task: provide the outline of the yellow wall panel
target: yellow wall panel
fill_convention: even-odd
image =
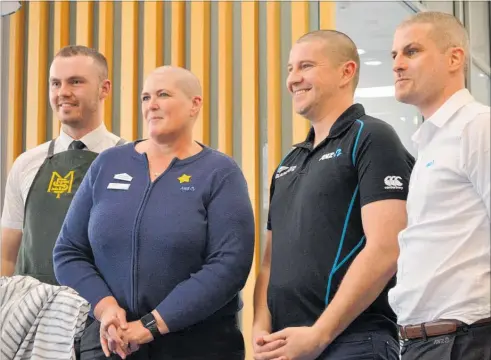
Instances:
[[[292,36],[292,44],[294,44],[298,38],[309,31],[309,1],[293,1],[291,4],[291,14]],[[294,109],[292,109],[293,114],[292,117],[292,140],[294,144],[305,140],[305,138],[309,129],[310,125],[309,121],[296,113]]]
[[[24,60],[25,8],[23,7],[10,17],[9,64],[8,115],[7,163],[7,170],[10,169],[16,157],[21,154],[23,146],[23,112],[24,108],[23,103],[24,81],[24,70],[23,66]]]
[[[267,2],[267,86],[268,90],[267,95],[267,108],[268,113],[267,117],[268,141],[268,181],[267,186],[269,186],[269,182],[275,169],[279,164],[281,160],[281,149],[282,135],[281,118],[282,114],[281,109],[281,95],[284,84],[281,80],[281,65],[280,38],[281,34],[280,19],[280,2]]]
[[[53,46],[53,56],[55,56],[59,50],[69,44],[69,2],[63,1],[58,1],[54,3]],[[59,134],[60,126],[61,124],[57,118],[55,114],[53,114],[52,121],[52,130],[51,134],[48,134],[48,138],[56,138]]]
[[[190,3],[191,5],[191,24],[190,69],[199,79],[202,85],[203,97],[203,105],[200,113],[197,119],[194,129],[194,138],[206,145],[209,145],[210,135],[209,103],[214,99],[209,99],[209,83],[210,61],[210,2],[206,1],[194,1]]]
[[[219,18],[218,29],[218,53],[220,54],[218,58],[218,149],[223,152],[231,156],[233,152],[233,42],[233,38],[232,34],[233,30],[232,16],[233,16],[233,2],[219,2],[218,7]]]
[[[94,22],[93,13],[94,1],[76,1],[76,39],[77,45],[84,45],[89,47],[93,47],[93,40]]]
[[[48,101],[48,31],[49,3],[45,2],[29,2],[28,34],[27,55],[28,53],[27,74],[27,96],[26,117],[26,148],[29,149],[34,147],[45,141],[46,137],[46,114]]]
[[[335,29],[335,21],[336,7],[336,3],[334,2],[321,1],[319,4],[319,15],[320,29]]]
[[[255,227],[256,240],[253,265],[249,278],[243,291],[243,297],[244,303],[242,329],[246,342],[247,359],[252,358],[251,340],[253,312],[253,299],[254,287],[260,264],[259,223],[258,218],[260,214],[259,187],[259,177],[260,173],[259,162],[260,146],[259,135],[259,60],[258,45],[259,41],[258,32],[258,2],[245,2],[241,3],[242,31],[242,124],[241,130],[242,134],[242,169],[248,184],[250,196],[253,206],[254,213],[256,218]]]
[[[99,19],[98,50],[106,57],[108,64],[108,78],[112,81],[114,81],[113,76],[113,53],[114,31],[114,3],[110,1],[103,1],[99,3]],[[106,97],[103,113],[104,122],[108,130],[112,131],[112,113],[113,109],[112,98],[112,94],[115,89],[112,90],[107,98]]]
[[[138,108],[139,91],[138,88],[138,24],[138,2],[129,1],[127,2],[122,2],[122,17],[124,21],[121,32],[121,37],[123,40],[121,44],[121,82],[120,95],[121,103],[120,136],[129,141],[135,140],[137,136]]]
[[[172,25],[171,34],[172,38],[171,45],[171,61],[172,65],[184,67],[185,65],[185,22],[186,24],[185,9],[186,3],[183,1],[173,1],[171,6],[172,18]]]
[[[54,2],[54,16],[53,47],[54,55],[63,47],[67,46],[69,43],[69,30],[70,32],[69,23],[69,2],[63,1]]]
[[[143,53],[145,54],[143,58],[143,75],[144,79],[153,70],[158,67],[163,65],[163,32],[164,27],[163,4],[162,2],[149,1],[144,3],[144,16]],[[143,138],[147,138],[148,127],[147,123],[143,118],[142,133]],[[141,89],[136,90],[141,92]]]

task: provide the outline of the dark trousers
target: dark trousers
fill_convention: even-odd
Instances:
[[[344,335],[342,333],[334,342],[330,344],[317,360],[399,360],[399,343],[394,337],[384,331],[376,332],[353,333]]]
[[[460,328],[457,333],[432,337],[425,339],[417,339],[404,341],[401,352],[402,356],[402,360],[491,360],[491,324],[483,324]]]
[[[140,346],[139,350],[125,359],[132,360],[245,360],[244,340],[241,332],[237,325],[235,318],[227,318],[216,321],[201,324],[179,332],[167,334],[147,344]],[[110,358],[106,358],[101,348],[99,335],[100,323],[94,320],[86,329],[81,339],[80,350],[80,360],[105,360],[109,359],[114,360],[120,359],[119,355],[112,355]]]

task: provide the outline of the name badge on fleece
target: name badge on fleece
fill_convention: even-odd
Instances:
[[[122,190],[128,190],[130,186],[130,184],[118,183],[109,183],[107,189]]]

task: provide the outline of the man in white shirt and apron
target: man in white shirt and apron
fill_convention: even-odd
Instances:
[[[416,15],[399,26],[395,34],[392,54],[395,77],[395,93],[397,100],[417,106],[426,120],[412,137],[418,149],[418,157],[411,176],[407,203],[408,227],[399,234],[400,256],[398,262],[397,284],[389,294],[389,301],[398,317],[400,337],[403,341],[402,360],[491,360],[490,195],[490,108],[476,101],[465,87],[465,76],[470,57],[468,36],[464,27],[455,17],[444,13],[424,12]]]
[[[60,50],[53,60],[50,69],[49,87],[50,103],[55,115],[62,123],[59,137],[29,150],[22,154],[15,160],[7,180],[2,218],[1,267],[1,276],[19,275],[31,276],[45,283],[57,285],[52,262],[52,251],[68,208],[77,189],[90,165],[99,152],[125,142],[107,130],[103,123],[102,113],[105,100],[111,89],[111,83],[108,79],[108,70],[106,58],[95,50],[82,46],[69,46]]]

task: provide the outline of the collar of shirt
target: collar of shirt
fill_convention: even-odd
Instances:
[[[364,107],[360,104],[353,104],[342,113],[332,126],[328,136],[319,145],[323,144],[326,139],[335,138],[341,136],[346,130],[350,128],[354,121],[365,115]],[[309,131],[305,141],[294,145],[294,147],[298,147],[307,148],[311,149],[313,146],[315,135],[314,129],[312,126]]]
[[[441,128],[464,106],[474,101],[473,97],[467,89],[461,89],[452,95],[430,118],[428,118],[412,136],[412,141],[418,146],[422,141],[423,136],[425,132],[430,131],[429,128],[432,128],[433,132],[437,128]]]
[[[87,149],[93,151],[97,146],[104,138],[108,132],[108,131],[103,122],[101,125],[78,140],[80,140],[85,144]],[[57,141],[61,145],[63,149],[67,150],[69,146],[74,139],[72,138],[61,129],[59,137]]]

